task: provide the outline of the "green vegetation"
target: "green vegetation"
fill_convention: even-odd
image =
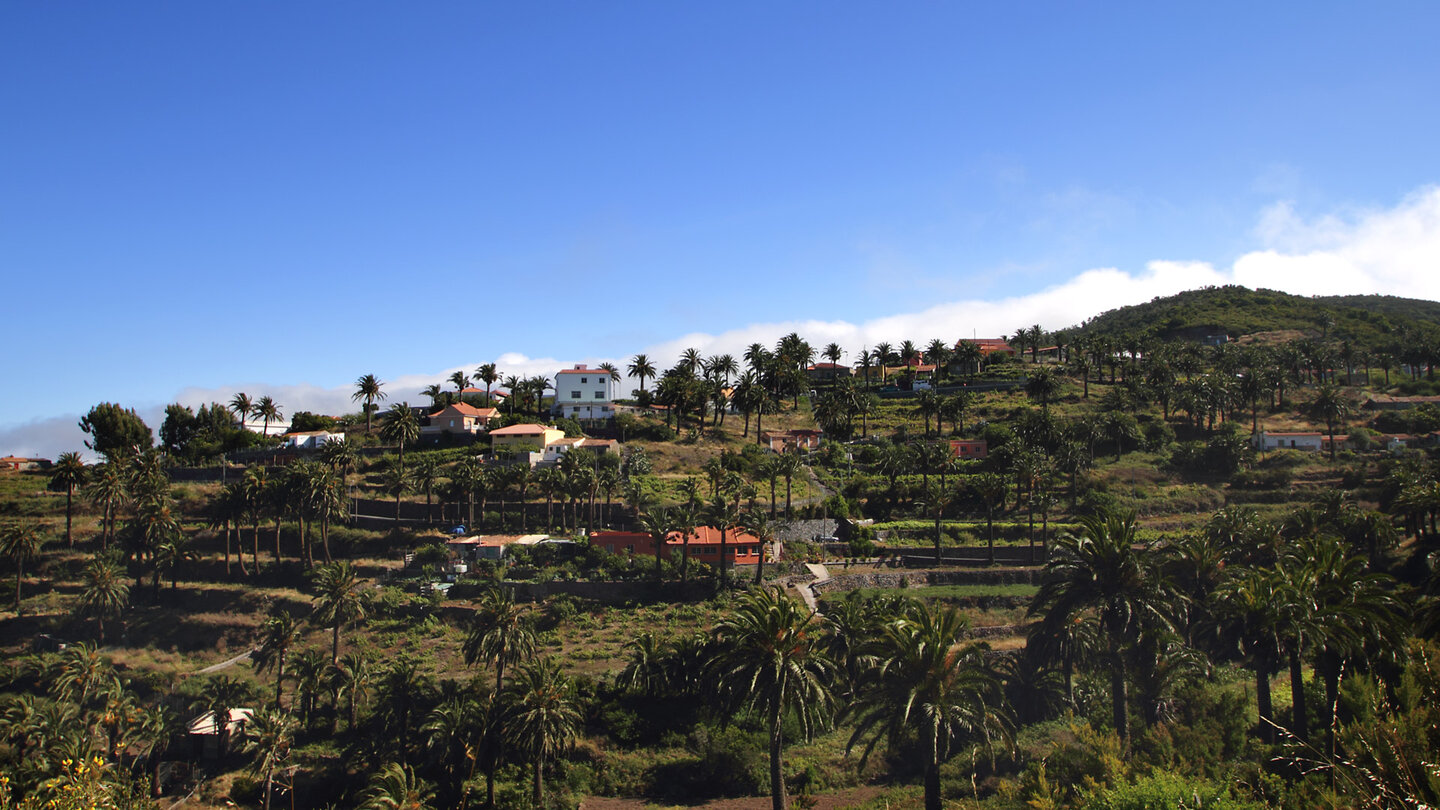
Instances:
[[[771,805],[1038,808],[1409,806],[1439,802],[1440,587],[1433,565],[1440,548],[1440,467],[1422,435],[1440,425],[1433,409],[1366,411],[1366,396],[1430,389],[1438,305],[1394,299],[1307,299],[1229,288],[1191,293],[1099,317],[1075,331],[1016,330],[1017,357],[982,357],[942,339],[853,348],[855,376],[812,377],[811,363],[845,359],[845,347],[813,348],[796,334],[736,358],[687,352],[669,370],[635,356],[636,401],[665,406],[598,426],[565,421],[566,436],[625,434],[622,453],[567,452],[548,468],[509,464],[466,436],[433,441],[405,402],[380,412],[385,383],[368,374],[356,380],[357,415],[294,414],[297,423],[344,428],[348,438],[313,452],[287,452],[235,423],[282,419],[283,405],[265,396],[191,410],[172,405],[154,448],[147,427],[120,405],[98,405],[86,418],[100,464],[67,455],[51,470],[0,474],[0,577],[9,607],[0,618],[0,806],[157,807],[188,797],[186,807],[573,807],[590,795],[658,805],[768,795]],[[431,405],[499,403],[506,422],[547,421],[544,383],[487,366],[431,386]],[[507,546],[504,558],[453,565],[449,528],[486,536],[550,535],[557,543]],[[850,558],[829,591],[815,616],[796,597],[826,548]],[[708,525],[729,551],[747,537],[785,538],[779,560],[731,559],[696,540]],[[1260,431],[1334,435],[1326,450],[1255,450]],[[775,454],[761,444],[764,432],[823,429],[820,448]],[[192,742],[183,733],[192,721],[245,708],[253,720]],[[637,531],[616,554],[589,538],[605,529]],[[935,566],[961,545],[974,562],[927,575],[909,569]],[[984,439],[985,453],[960,461],[949,443]],[[641,537],[679,549],[666,559],[644,554]],[[1201,345],[1217,329],[1235,341]]]

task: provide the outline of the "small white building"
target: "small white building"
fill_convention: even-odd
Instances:
[[[283,437],[284,442],[282,446],[287,449],[311,450],[318,449],[326,444],[345,440],[345,433],[334,433],[323,430],[295,432],[286,433]]]
[[[590,368],[582,363],[556,374],[553,414],[583,421],[608,420],[614,417],[613,401],[615,390],[615,384],[607,370]]]
[[[1317,432],[1274,432],[1262,431],[1255,436],[1255,446],[1262,451],[1268,451],[1280,449],[1292,449],[1317,452],[1329,445],[1324,434]]]

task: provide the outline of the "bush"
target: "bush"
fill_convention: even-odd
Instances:
[[[1157,771],[1149,775],[1090,795],[1083,806],[1085,810],[1169,810],[1174,807],[1189,810],[1259,810],[1263,805],[1234,799],[1226,789],[1205,781],[1193,781],[1169,771]]]

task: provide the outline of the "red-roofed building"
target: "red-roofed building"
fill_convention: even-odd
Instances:
[[[441,433],[474,435],[485,430],[488,423],[499,415],[499,411],[492,407],[480,408],[462,402],[451,404],[428,416],[429,424],[421,428],[422,434],[437,434]]]
[[[592,545],[614,554],[645,556],[654,557],[656,546],[654,539],[650,534],[642,532],[598,531],[591,534],[589,539]]]
[[[614,381],[607,370],[596,368],[591,368],[584,364],[579,364],[556,373],[553,413],[558,416],[571,418],[584,422],[608,420],[613,418]]]
[[[807,377],[813,382],[830,382],[840,378],[847,378],[853,376],[853,369],[846,365],[828,362],[820,362],[807,367]]]
[[[589,539],[592,544],[611,553],[652,557],[655,553],[655,542],[648,533],[636,532],[600,531],[592,534]],[[726,559],[733,565],[758,565],[761,545],[759,538],[747,532],[733,529],[726,537]],[[689,539],[688,552],[691,560],[713,565],[718,563],[721,534],[718,528],[707,526],[696,527]],[[677,531],[668,536],[662,552],[667,560],[679,560],[686,545]],[[772,560],[775,555],[773,549],[766,557]]]
[[[961,344],[971,343],[976,345],[982,356],[994,353],[1000,353],[1010,355],[1015,355],[1017,351],[1002,338],[990,338],[980,339],[962,339],[956,343],[958,349]]]
[[[42,458],[27,458],[12,456],[0,457],[0,470],[7,471],[24,471],[45,469],[51,466],[51,460]]]
[[[689,536],[688,549],[690,559],[716,566],[720,560],[721,532],[717,527],[700,526]],[[760,559],[761,541],[755,535],[739,530],[731,530],[726,537],[726,558],[731,565],[757,565]],[[666,540],[667,558],[679,560],[685,544],[679,532],[671,534]]]

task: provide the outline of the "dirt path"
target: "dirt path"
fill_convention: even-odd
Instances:
[[[197,670],[194,674],[208,674],[220,671],[238,663],[243,660],[251,658],[253,653],[257,650],[249,650],[225,661]]]

